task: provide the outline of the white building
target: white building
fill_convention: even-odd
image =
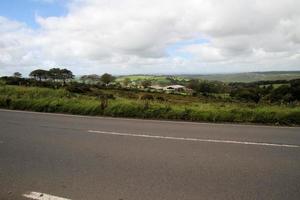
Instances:
[[[164,86],[163,90],[169,92],[174,92],[172,91],[177,92],[181,92],[186,91],[186,87],[181,85],[170,85],[165,87]]]

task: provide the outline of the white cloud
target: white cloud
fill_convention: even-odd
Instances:
[[[37,21],[40,25],[40,29],[32,30],[24,24],[0,17],[0,73],[9,73],[15,70],[28,72],[36,66],[66,66],[78,73],[101,73],[106,71],[114,73],[187,73],[271,70],[300,70],[300,14],[298,10],[300,6],[300,0],[200,0],[151,0],[69,0],[69,11],[67,15],[62,17],[37,17]],[[168,46],[188,40],[206,38],[210,42],[201,44],[197,43],[184,45],[178,48],[176,56],[168,56],[167,51]],[[184,55],[188,53],[193,56],[188,58]]]

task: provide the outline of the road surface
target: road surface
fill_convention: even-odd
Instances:
[[[138,120],[73,116],[0,110],[0,200],[26,200],[30,199],[47,200],[158,200],[246,200],[263,199],[282,200],[300,200],[300,128],[284,128],[261,126],[235,125]]]

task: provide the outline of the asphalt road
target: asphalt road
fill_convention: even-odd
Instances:
[[[300,200],[300,128],[281,128],[261,126],[254,126],[168,122],[121,119],[85,117],[19,112],[0,110],[0,200],[48,199],[53,200],[67,199],[78,200],[207,200],[217,199],[222,200],[246,199],[253,200]]]

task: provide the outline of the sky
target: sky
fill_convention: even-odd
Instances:
[[[34,69],[49,69],[54,67],[67,68],[79,75],[111,73],[115,75],[134,74],[195,74],[226,73],[260,71],[273,71],[300,70],[300,0],[170,0],[4,0],[0,0],[0,76],[12,74],[17,71],[25,76]]]

